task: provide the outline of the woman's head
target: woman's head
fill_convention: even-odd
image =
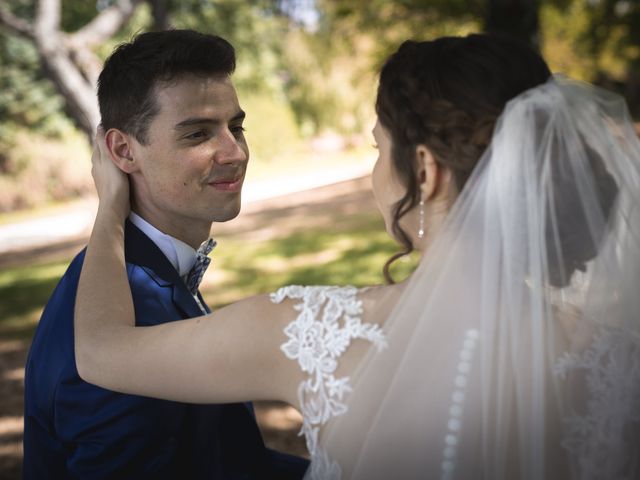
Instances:
[[[544,60],[528,46],[510,38],[488,34],[476,34],[465,37],[447,37],[425,42],[406,41],[388,58],[381,71],[376,106],[378,125],[376,129],[389,139],[388,152],[381,152],[379,162],[389,162],[388,166],[378,165],[374,171],[374,191],[389,231],[405,248],[405,254],[413,249],[416,241],[416,207],[422,198],[426,203],[446,186],[448,196],[460,191],[491,140],[494,127],[507,102],[524,91],[546,82],[551,74]],[[388,280],[388,267],[393,257],[384,269]],[[438,177],[429,179],[429,173]],[[445,185],[446,178],[451,180]]]

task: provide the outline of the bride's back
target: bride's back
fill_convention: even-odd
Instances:
[[[638,469],[633,463],[638,413],[632,402],[640,392],[640,330],[634,309],[639,301],[629,288],[640,280],[638,232],[640,219],[632,204],[640,200],[639,144],[617,99],[557,77],[547,82],[537,56],[502,38],[482,36],[403,45],[382,70],[377,106],[380,124],[389,131],[394,172],[407,191],[383,213],[390,232],[408,249],[428,244],[418,270],[403,284],[364,290],[356,295],[362,303],[361,323],[379,329],[370,339],[378,349],[357,339],[339,353],[337,364],[327,365],[337,382],[326,384],[328,393],[319,403],[311,382],[305,418],[312,461],[310,478],[492,478],[626,478]],[[429,212],[419,160],[422,145],[443,169],[450,170],[461,193],[440,229],[429,231],[428,243],[417,232],[423,231],[422,205]],[[474,73],[480,71],[481,95],[472,85]],[[538,84],[512,102],[498,119],[508,100]],[[593,422],[608,431],[603,437],[593,429]],[[618,347],[623,353],[610,361]],[[631,372],[627,386],[623,371]],[[491,103],[503,94],[504,102]]]

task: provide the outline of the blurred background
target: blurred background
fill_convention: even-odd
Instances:
[[[377,72],[385,57],[407,38],[424,39],[482,31],[500,31],[523,39],[541,51],[553,70],[615,90],[625,97],[635,119],[640,115],[640,0],[158,0],[0,0],[0,479],[20,478],[24,360],[41,311],[67,264],[86,241],[96,204],[90,173],[91,127],[99,121],[94,85],[102,63],[116,45],[143,31],[176,28],[191,28],[224,36],[237,48],[238,67],[234,77],[242,107],[248,112],[246,136],[251,150],[251,164],[245,185],[243,213],[233,222],[213,226],[219,244],[201,290],[213,308],[250,294],[272,291],[285,283],[370,285],[382,282],[381,265],[397,248],[387,237],[370,193],[368,173],[376,157],[370,132],[375,120],[373,107]],[[257,405],[260,423],[270,446],[302,454],[306,451],[298,435],[299,415],[291,408],[274,402]],[[410,272],[416,260],[409,258],[395,268],[397,278]]]

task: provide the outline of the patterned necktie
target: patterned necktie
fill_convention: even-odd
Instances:
[[[210,238],[202,243],[196,253],[196,262],[187,275],[185,283],[192,295],[196,295],[200,283],[207,268],[212,260],[208,256],[217,243],[214,239]]]

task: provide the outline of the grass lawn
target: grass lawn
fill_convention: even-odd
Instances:
[[[397,248],[384,231],[378,213],[369,212],[350,216],[343,220],[336,219],[329,228],[325,225],[308,228],[301,227],[264,240],[252,240],[250,235],[218,235],[219,247],[214,251],[212,267],[205,277],[202,288],[203,294],[211,306],[216,308],[248,295],[273,291],[282,285],[295,284],[309,285],[326,284],[348,284],[360,286],[383,283],[381,269],[384,262]],[[39,263],[6,269],[0,272],[0,339],[30,340],[43,307],[71,259],[65,258],[55,262]],[[407,274],[413,265],[412,261],[400,262],[395,271],[399,278]]]
[[[249,295],[274,291],[281,286],[293,284],[306,285],[346,285],[365,286],[383,283],[382,268],[387,258],[397,250],[397,246],[389,238],[377,213],[365,213],[350,216],[343,221],[336,220],[330,228],[323,226],[299,229],[261,241],[249,241],[245,239],[219,237],[220,242],[214,256],[212,272],[207,273],[201,291],[211,306],[218,307]],[[407,261],[400,261],[394,271],[396,278],[404,278],[412,268],[415,260],[411,259]]]
[[[6,269],[0,272],[0,339],[29,340],[32,336],[43,308],[61,276],[66,269],[70,259],[66,259],[56,262],[38,263],[26,266]]]
[[[212,255],[213,262],[202,283],[201,290],[210,307],[216,308],[250,295],[274,291],[281,286],[290,284],[313,285],[348,285],[363,286],[383,283],[382,267],[386,259],[397,250],[397,245],[388,236],[369,190],[367,178],[344,183],[341,191],[332,186],[317,190],[331,192],[318,198],[310,198],[307,192],[292,195],[290,201],[244,213],[235,221],[214,226],[214,233],[219,245]],[[31,260],[18,267],[4,267],[0,272],[0,341],[30,341],[44,306],[71,259],[72,255],[66,254],[53,260]],[[396,278],[404,278],[415,266],[415,258],[398,261],[393,271]]]

